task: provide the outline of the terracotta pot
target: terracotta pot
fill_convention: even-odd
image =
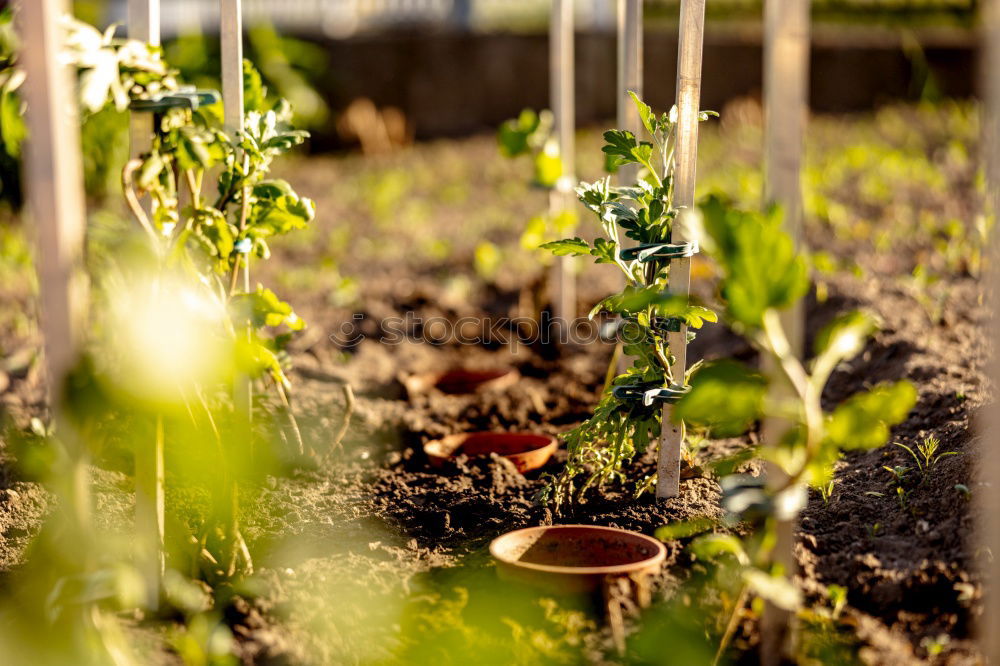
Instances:
[[[556,593],[574,594],[591,593],[602,589],[606,582],[611,578],[644,576],[657,571],[665,560],[666,549],[660,541],[642,534],[616,528],[580,525],[560,525],[532,527],[509,532],[493,540],[490,545],[490,553],[497,562],[499,575],[505,580],[521,582]]]
[[[521,473],[541,468],[545,465],[558,446],[557,440],[552,436],[528,433],[498,432],[475,432],[451,435],[441,439],[427,442],[423,447],[432,465],[439,466],[449,459],[461,454],[472,457],[489,455],[495,453],[511,461]]]
[[[410,394],[426,392],[429,388],[434,388],[448,394],[470,394],[485,390],[500,390],[508,388],[516,383],[520,375],[515,369],[474,370],[458,368],[447,371],[417,374],[407,377],[403,382]]]

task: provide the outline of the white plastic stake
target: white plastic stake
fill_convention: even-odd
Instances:
[[[697,164],[697,153],[705,7],[705,0],[680,0],[678,69],[676,89],[678,110],[674,204],[679,208],[690,210],[694,207]],[[665,404],[662,413],[662,433],[658,464],[656,496],[661,499],[676,497],[679,493],[681,448],[684,436],[683,424],[675,424],[671,422],[672,405]],[[680,331],[670,333],[668,339],[670,350],[676,359],[672,369],[675,383],[682,385],[687,365],[687,325],[682,325]],[[690,258],[684,258],[672,261],[670,272],[670,287],[672,292],[688,297],[690,285]],[[676,243],[690,240],[683,209],[678,222],[674,227],[671,240]]]
[[[983,555],[980,561],[985,585],[985,611],[976,628],[982,654],[988,664],[1000,664],[1000,582],[1000,500],[1000,404],[995,393],[992,404],[985,409],[979,446],[982,468],[980,476],[983,482],[972,495],[978,503],[979,537]],[[988,180],[988,213],[996,216],[1000,208],[1000,0],[985,0],[983,4],[984,45],[983,82],[986,95],[986,107],[983,116],[984,143],[987,149],[986,164]],[[991,251],[986,275],[983,279],[992,316],[986,330],[993,335],[993,354],[989,368],[995,392],[1000,380],[1000,337],[997,333],[1000,322],[1000,235],[994,227],[992,234]]]
[[[574,0],[552,0],[552,12],[550,24],[550,101],[554,119],[554,131],[556,136],[563,173],[550,195],[550,215],[554,217],[565,211],[572,210],[574,203],[575,163]],[[553,311],[561,335],[567,331],[576,315],[576,291],[573,257],[558,257],[554,263],[551,276]]]
[[[145,582],[148,607],[152,609],[158,608],[161,584],[164,568],[164,459],[162,429],[162,423],[158,418],[156,426],[156,436],[152,442],[137,442],[135,456],[136,507],[135,511],[136,533],[136,564]],[[156,45],[160,44],[160,0],[127,0],[128,37]],[[148,151],[152,145],[153,131],[153,115],[148,113],[133,113],[130,119],[130,134],[131,154],[136,157]]]
[[[801,244],[803,232],[801,180],[800,176],[808,102],[810,0],[766,0],[764,7],[764,30],[765,202],[779,204],[784,212],[784,226],[797,245]],[[792,655],[794,638],[793,614],[769,603],[762,618],[761,661],[767,666],[783,663],[783,655]],[[793,576],[796,569],[794,550],[796,520],[778,521],[776,526],[777,538],[773,552],[774,561],[782,566],[787,576]],[[781,322],[794,352],[800,359],[803,353],[805,321],[803,305],[799,303],[781,313]],[[770,417],[762,423],[762,437],[765,444],[774,446],[792,425],[788,420]],[[767,464],[767,480],[772,488],[780,487],[787,478],[780,466]],[[779,375],[773,361],[766,358],[763,371],[772,376]],[[792,393],[792,387],[776,383],[774,390]]]

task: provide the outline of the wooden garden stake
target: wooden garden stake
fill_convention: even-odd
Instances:
[[[638,137],[641,127],[638,112],[629,94],[630,91],[642,98],[643,92],[643,21],[642,0],[618,0],[617,25],[617,128],[630,131]],[[631,163],[619,166],[616,180],[620,186],[635,184],[639,165]],[[624,373],[631,364],[633,358],[622,353],[622,343],[618,342],[616,351],[618,374]]]
[[[155,610],[159,605],[159,596],[164,567],[164,463],[162,418],[158,417],[156,423],[156,436],[151,446],[144,446],[142,442],[137,442],[135,456],[136,507],[135,512],[137,549],[136,554],[136,564],[145,583],[148,607]],[[160,44],[160,0],[129,0],[127,7],[128,37],[156,45]],[[152,145],[154,115],[149,113],[132,113],[130,117],[130,143],[132,157],[138,157],[149,151]],[[149,211],[149,202],[145,201],[143,206]]]
[[[20,54],[20,63],[25,73],[23,88],[24,100],[30,111],[24,115],[30,135],[25,143],[24,186],[29,210],[34,221],[41,302],[41,319],[51,404],[54,415],[58,418],[63,380],[75,360],[80,341],[81,324],[87,300],[87,283],[83,268],[85,217],[81,149],[74,78],[69,68],[59,61],[63,40],[60,20],[68,11],[65,0],[21,0],[17,18],[25,47]],[[72,433],[65,429],[60,434],[73,457],[71,479],[67,479],[77,526],[83,532],[90,523],[90,498],[85,454],[81,446],[72,446]]]
[[[222,90],[224,113],[224,121],[227,131],[234,133],[243,131],[244,123],[244,101],[243,80],[242,5],[241,0],[220,0],[220,35]]]
[[[988,664],[1000,664],[1000,594],[1000,513],[997,509],[1000,504],[1000,406],[994,394],[994,403],[985,410],[979,447],[982,458],[981,489],[974,497],[978,501],[979,533],[984,555],[980,561],[986,586],[984,615],[978,621],[977,633],[982,653]],[[983,116],[984,143],[987,149],[986,164],[988,182],[987,213],[995,217],[1000,209],[1000,68],[1000,0],[986,0],[983,4],[984,44],[983,82],[986,95],[986,107]],[[983,280],[991,314],[988,330],[993,334],[993,353],[989,367],[995,391],[1000,384],[1000,338],[997,334],[1000,317],[1000,238],[995,227],[992,234],[987,272]]]
[[[235,141],[244,129],[244,117],[242,0],[220,0],[220,37],[222,92],[225,129]],[[244,559],[248,572],[252,572],[252,560],[238,528],[239,499],[237,482],[233,475],[232,466],[227,463],[226,470],[229,496],[222,500],[228,503],[225,509],[225,520],[232,542],[227,574],[232,575],[236,572],[236,560],[240,554]],[[240,373],[234,381],[234,402],[237,413],[237,423],[240,431],[239,440],[248,442],[249,454],[253,460],[252,429],[253,387],[250,377]],[[242,258],[243,290],[250,293],[250,279],[249,252],[238,255],[238,261]],[[241,233],[247,222],[249,191],[245,187],[240,197],[243,204],[239,225]],[[238,262],[234,268],[234,286],[240,267]],[[251,324],[247,322],[247,337],[251,335]],[[245,168],[248,160],[244,154],[243,158]]]
[[[694,206],[704,25],[705,0],[681,0],[680,7],[678,66],[676,87],[678,116],[677,127],[674,205],[683,209],[672,233],[672,242],[677,244],[692,239],[684,219]],[[681,447],[684,439],[684,425],[671,422],[672,404],[664,404],[662,415],[662,433],[658,464],[656,496],[661,499],[676,497],[679,493]],[[683,385],[687,362],[687,326],[682,324],[679,331],[668,333],[669,347],[675,359],[672,368],[674,384]],[[686,298],[690,287],[690,257],[673,260],[670,270],[670,290]]]
[[[765,202],[783,207],[785,228],[798,247],[802,240],[802,199],[800,173],[803,150],[805,120],[808,108],[809,26],[810,0],[766,0],[764,7],[764,32]],[[764,665],[778,664],[794,651],[793,613],[768,603],[762,621],[761,659]],[[795,520],[777,521],[773,561],[781,566],[786,576],[792,576],[796,568],[794,553]],[[804,344],[804,311],[801,301],[781,314],[781,322],[795,355],[801,358]],[[761,426],[764,444],[775,445],[792,424],[786,419],[768,417]],[[768,485],[779,489],[787,479],[779,465],[767,464]],[[766,358],[763,370],[770,376],[780,377],[775,360]],[[793,395],[792,388],[786,384],[775,384],[775,390]]]
[[[554,218],[564,212],[573,210],[575,175],[575,129],[574,0],[552,0],[552,12],[550,24],[550,101],[554,118],[554,128],[562,170],[561,176],[550,194],[550,216]],[[573,257],[564,256],[556,259],[551,275],[553,312],[560,331],[567,331],[576,315],[576,295]]]
[[[642,0],[618,0],[617,47],[617,128],[630,131],[638,137],[641,128],[638,113],[628,91],[635,92],[641,99],[643,94],[643,9]],[[619,167],[617,180],[619,185],[625,186],[635,184],[639,164],[630,163]]]

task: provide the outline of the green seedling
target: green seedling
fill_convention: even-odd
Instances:
[[[583,183],[575,190],[581,202],[594,214],[603,233],[592,242],[576,237],[546,243],[541,246],[558,256],[590,256],[595,263],[612,265],[624,275],[625,289],[598,302],[589,313],[592,318],[603,312],[620,317],[624,353],[635,358],[631,367],[611,381],[590,419],[562,436],[570,453],[564,470],[542,491],[541,500],[553,499],[557,505],[581,497],[589,488],[625,478],[621,467],[655,442],[661,433],[661,398],[671,401],[683,392],[687,377],[674,374],[668,334],[686,324],[691,330],[689,337],[707,321],[717,321],[716,313],[669,293],[670,259],[690,256],[698,249],[695,243],[672,244],[672,235],[680,212],[673,204],[674,154],[677,122],[676,109],[657,115],[633,93],[633,98],[646,134],[641,138],[626,130],[605,131],[603,152],[613,167],[629,164],[639,165],[637,180],[628,186],[613,186],[610,176],[591,183]],[[637,488],[638,494],[650,488],[652,479]],[[702,112],[701,119],[706,120],[710,113]]]
[[[528,156],[532,166],[532,185],[549,193],[549,207],[532,216],[525,224],[519,240],[519,249],[522,255],[526,254],[534,265],[544,267],[554,262],[551,253],[539,249],[545,244],[573,232],[579,223],[579,216],[562,192],[568,192],[570,183],[562,181],[565,171],[557,140],[554,134],[554,116],[549,110],[536,111],[525,108],[516,118],[505,121],[498,130],[497,137],[500,154],[509,159],[520,160]],[[546,287],[544,279],[534,290],[525,290],[521,296],[523,316],[539,317]],[[516,248],[498,252],[498,263],[509,262],[515,259]],[[477,274],[489,283],[493,281],[495,273],[485,273],[479,269],[479,247],[475,258]]]
[[[954,489],[961,494],[962,497],[967,501],[971,499],[971,491],[967,485],[963,484],[955,484]]]
[[[818,487],[821,497],[821,498],[826,506],[832,497],[836,483],[836,479],[831,479],[828,483],[822,484]]]
[[[931,324],[937,326],[944,320],[944,309],[951,292],[950,288],[941,282],[940,276],[934,274],[923,265],[917,265],[908,281],[910,292],[924,310]]]
[[[940,445],[939,439],[932,435],[925,438],[917,447],[915,451],[910,447],[901,443],[896,443],[897,446],[907,451],[914,460],[923,480],[927,477],[944,457],[956,455],[960,455],[960,452],[952,451],[939,451]]]
[[[892,476],[895,486],[895,495],[901,509],[906,509],[909,495],[911,491],[904,487],[908,474],[911,468],[904,466],[882,466]]]
[[[910,468],[905,466],[882,466],[887,471],[888,471],[897,485],[903,485]]]
[[[950,643],[950,636],[946,634],[940,634],[936,636],[927,636],[922,639],[920,644],[925,650],[928,657],[932,658],[940,656]]]

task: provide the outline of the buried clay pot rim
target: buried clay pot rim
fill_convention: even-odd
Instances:
[[[517,369],[508,367],[481,369],[457,367],[441,371],[417,373],[401,378],[402,383],[410,393],[425,393],[432,388],[451,395],[473,394],[483,390],[502,390],[513,386],[522,377]]]
[[[495,454],[512,462],[521,473],[537,470],[546,464],[558,447],[558,440],[554,436],[533,432],[482,431],[476,432],[454,434],[424,443],[423,449],[432,465],[441,465],[447,460],[463,455],[470,457],[484,457],[491,454]]]
[[[507,566],[548,573],[574,576],[630,574],[638,571],[647,570],[660,565],[666,558],[666,547],[662,542],[652,537],[637,532],[611,527],[581,524],[566,524],[562,525],[538,526],[523,528],[502,534],[491,541],[489,547],[490,554],[496,561]],[[571,528],[603,533],[612,538],[624,536],[641,541],[656,550],[655,554],[646,558],[622,564],[591,566],[572,566],[532,563],[519,560],[535,542],[530,543],[526,548],[511,549],[519,552],[516,560],[510,556],[508,551],[501,550],[504,541],[516,541],[518,536],[533,531],[539,533],[539,538],[548,530],[559,532]]]
[[[515,450],[505,453],[497,451],[500,456],[521,455],[559,444],[555,436],[532,432],[512,431],[476,431],[474,432],[449,434],[442,438],[428,441],[424,445],[425,452],[436,457],[446,458],[461,455],[472,457],[476,455],[463,450],[468,444],[478,444],[477,440],[509,440],[510,445],[516,443]]]

